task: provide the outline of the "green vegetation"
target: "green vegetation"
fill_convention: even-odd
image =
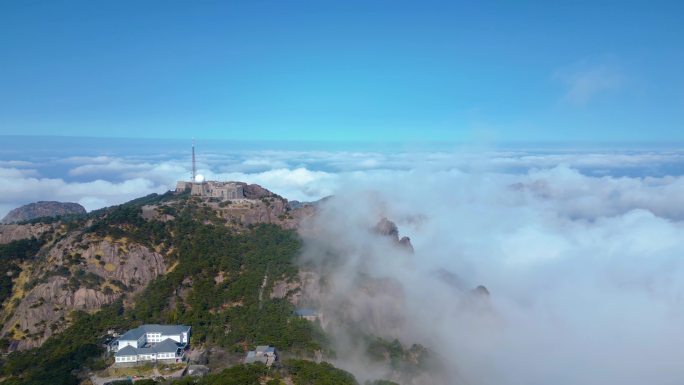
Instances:
[[[23,260],[33,258],[38,252],[44,243],[45,241],[34,238],[26,239],[13,241],[9,243],[0,245],[0,260],[13,259],[18,259]]]
[[[291,376],[296,385],[358,385],[358,383],[352,374],[340,369],[336,368],[330,364],[325,362],[318,364],[310,361],[298,360],[288,360],[285,365],[286,370]]]
[[[138,380],[134,383],[137,385],[156,385],[157,383],[157,382],[151,379],[141,379],[143,380]]]
[[[429,353],[427,349],[421,345],[415,344],[408,348],[406,348],[396,339],[391,342],[378,337],[368,340],[367,356],[373,361],[378,362],[384,362],[388,360],[390,365],[394,370],[407,374],[415,374],[426,370],[429,364]]]
[[[125,323],[122,302],[118,301],[112,305],[103,307],[101,311],[92,315],[82,312],[75,312],[73,323],[64,333],[51,337],[39,348],[23,352],[12,353],[1,365],[2,375],[9,377],[2,383],[8,385],[36,385],[43,384],[70,385],[79,383],[78,379],[71,372],[80,369],[83,365],[93,368],[101,368],[105,365],[99,358],[101,351],[96,337],[109,328],[123,327]]]
[[[152,195],[125,204],[96,211],[85,216],[72,216],[61,221],[68,231],[85,230],[84,238],[91,235],[123,242],[136,242],[166,254],[169,271],[156,279],[125,308],[123,300],[103,307],[96,314],[76,312],[70,315],[71,325],[60,334],[50,338],[39,348],[0,357],[0,377],[6,385],[36,385],[40,384],[75,385],[79,383],[77,373],[85,368],[100,370],[112,362],[103,360],[102,338],[109,329],[123,331],[144,323],[175,323],[193,325],[192,345],[221,346],[240,353],[256,345],[269,344],[291,355],[310,356],[315,350],[326,348],[327,342],[319,326],[294,316],[293,306],[284,299],[271,299],[270,294],[275,281],[296,279],[297,270],[293,260],[302,246],[296,233],[269,224],[243,228],[228,227],[211,208],[190,196]],[[262,364],[240,365],[200,378],[186,378],[173,382],[174,385],[255,384],[281,385],[287,376],[297,385],[359,385],[352,375],[327,363],[318,364],[303,360],[287,360],[281,368],[267,368]],[[393,369],[407,373],[424,369],[427,352],[420,344],[405,348],[398,342],[367,337],[369,358],[373,361],[390,363]],[[12,277],[20,273],[20,263],[37,255],[44,244],[43,240],[29,239],[0,246],[0,299],[5,300],[12,293]],[[84,271],[80,266],[84,261],[78,252],[64,257],[70,263],[48,273],[68,277],[67,286],[73,289],[80,287],[99,288],[105,283],[101,276]],[[159,205],[158,212],[174,216],[172,222],[142,219],[142,205]],[[121,281],[111,280],[105,290],[113,291],[110,286],[125,292],[129,289]],[[365,385],[398,385],[394,382],[378,380]],[[10,341],[2,339],[0,349],[6,349]],[[142,384],[156,384],[154,380],[145,380]]]
[[[45,241],[34,238],[13,241],[9,243],[0,245],[0,303],[2,303],[11,296],[13,285],[13,280],[21,271],[20,264],[24,261],[35,257]]]
[[[45,216],[23,221],[16,222],[19,224],[51,224],[61,222],[69,222],[83,219],[87,217],[87,214],[65,214],[63,215]]]
[[[318,364],[310,361],[300,360],[288,360],[281,369],[269,368],[260,363],[249,365],[238,365],[225,370],[219,373],[209,375],[200,379],[188,377],[172,382],[172,385],[188,385],[192,384],[203,385],[258,385],[267,378],[272,378],[265,384],[270,385],[277,385],[282,384],[280,379],[287,376],[291,377],[295,385],[359,385],[352,374],[337,368],[328,363]]]
[[[172,233],[176,234],[173,243],[175,250],[173,256],[179,263],[173,271],[154,281],[136,300],[135,308],[130,311],[131,318],[144,322],[186,323],[193,326],[193,343],[206,343],[223,346],[233,346],[237,350],[244,349],[245,345],[271,344],[280,349],[300,351],[311,351],[321,347],[313,340],[320,335],[310,323],[293,316],[293,308],[287,301],[268,298],[275,278],[292,278],[298,273],[293,261],[300,247],[300,243],[295,233],[272,225],[258,225],[243,233],[236,233],[228,227],[200,224],[195,221],[191,210],[186,210],[173,223]],[[265,287],[260,289],[265,276],[269,276]]]
[[[173,382],[172,385],[188,385],[192,384],[203,385],[260,385],[260,379],[268,374],[269,369],[264,364],[254,364],[252,365],[239,365],[226,369],[219,373],[208,375],[199,379],[191,377],[187,377]]]
[[[84,271],[79,269],[75,271],[71,277],[66,285],[72,290],[76,290],[81,287],[87,287],[85,288],[95,289],[99,287],[104,281],[102,277],[93,273]]]
[[[137,242],[159,250],[173,250],[168,254],[167,263],[174,268],[150,283],[147,288],[134,299],[132,307],[124,308],[122,300],[104,307],[95,314],[77,312],[71,315],[71,325],[61,333],[48,339],[40,348],[13,354],[0,359],[0,375],[8,385],[59,384],[70,385],[79,383],[75,374],[83,368],[102,369],[107,365],[102,359],[102,347],[99,340],[108,329],[125,330],[143,323],[176,323],[193,325],[192,345],[207,344],[229,347],[240,353],[257,344],[268,344],[293,353],[309,353],[321,347],[323,333],[315,325],[293,316],[294,307],[285,300],[269,298],[273,283],[276,279],[293,279],[298,271],[293,261],[301,245],[296,233],[271,225],[261,225],[239,230],[231,229],[209,208],[190,198],[155,194],[126,204],[87,214],[92,223],[85,232],[98,236]],[[250,384],[263,374],[263,368],[248,366],[228,369],[231,377],[240,378],[237,382],[202,380],[205,384]],[[0,257],[29,258],[36,254],[42,244],[35,240],[6,245],[0,251]],[[96,287],[104,283],[100,277],[77,268],[70,276],[68,285],[75,287]],[[160,204],[177,219],[170,221],[145,221],[141,215],[143,204]],[[78,228],[86,223],[80,217],[68,223],[66,228]],[[62,269],[54,274],[69,275],[68,269]],[[11,288],[2,287],[3,292],[11,292]]]
[[[17,276],[21,272],[21,268],[19,266],[16,261],[3,259],[0,263],[0,303],[2,303],[10,297],[12,292],[13,286],[13,278]]]

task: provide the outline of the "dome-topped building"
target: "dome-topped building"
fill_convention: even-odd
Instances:
[[[197,174],[195,154],[195,144],[193,139],[192,152],[192,172],[191,181],[177,181],[176,193],[182,193],[190,191],[191,195],[204,197],[217,198],[222,200],[237,199],[244,199],[245,197],[242,184],[234,182],[206,181],[202,174]]]

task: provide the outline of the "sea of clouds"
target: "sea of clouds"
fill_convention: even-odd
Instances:
[[[422,343],[435,353],[443,370],[438,377],[418,378],[413,384],[541,385],[546,384],[678,384],[684,376],[680,359],[684,345],[684,306],[684,185],[681,177],[591,177],[567,166],[555,166],[517,174],[448,170],[432,173],[408,172],[374,175],[323,204],[306,244],[305,262],[324,266],[329,255],[342,255],[341,264],[328,271],[328,291],[319,302],[346,307],[354,323],[374,326],[372,332],[390,339],[396,335],[404,344]],[[396,221],[401,234],[410,236],[416,253],[407,257],[403,251],[369,231],[382,216]],[[396,376],[390,371],[367,364],[353,348],[336,363],[364,379]],[[369,278],[395,282],[374,295],[354,287]],[[471,290],[484,284],[492,295],[482,303],[473,303]],[[337,351],[343,351],[353,337],[342,334]]]
[[[252,145],[220,143],[199,143],[197,154],[198,170],[206,179],[235,180],[259,184],[291,200],[313,201],[364,181],[393,181],[420,175],[436,176],[460,173],[485,177],[508,178],[512,175],[537,182],[536,189],[543,193],[561,196],[576,209],[585,204],[587,210],[595,209],[591,203],[572,198],[580,188],[597,190],[595,198],[612,207],[617,204],[645,204],[648,209],[671,216],[676,205],[661,198],[654,202],[647,196],[651,190],[670,197],[682,185],[678,175],[684,175],[684,151],[669,149],[641,150],[585,150],[538,148],[478,149],[457,145],[415,149],[404,146],[387,146],[379,150],[368,149],[352,150],[355,146],[351,144],[345,148],[327,149],[323,146],[282,144]],[[46,138],[37,143],[30,138],[11,138],[0,143],[0,218],[14,207],[39,200],[70,201],[80,203],[89,211],[152,193],[161,193],[175,188],[176,181],[190,179],[190,149],[187,142],[140,142],[125,140],[68,140],[56,138]]]
[[[684,346],[684,151],[673,149],[623,149],[497,148],[475,149],[459,146],[429,150],[404,148],[376,150],[277,148],[214,148],[210,151],[198,147],[198,171],[208,179],[237,180],[259,184],[287,198],[310,202],[332,194],[336,197],[321,206],[315,242],[306,243],[306,263],[313,263],[332,248],[344,257],[341,265],[329,281],[332,295],[347,295],[357,275],[400,282],[401,302],[397,334],[405,344],[420,343],[429,347],[441,360],[454,384],[510,385],[552,384],[680,384],[684,375],[681,359]],[[37,152],[0,149],[0,217],[16,206],[41,199],[79,202],[89,210],[172,189],[177,180],[189,179],[190,149],[177,148],[172,151],[128,147],[119,143],[115,149],[82,151],[51,149]],[[377,236],[368,231],[383,215],[397,222],[402,235],[410,235],[416,253],[408,258],[388,243],[378,244]],[[462,305],[475,285],[485,285],[491,294],[486,311]],[[358,363],[341,358],[339,363],[363,378],[372,378]],[[459,286],[438,277],[445,272],[458,279]]]

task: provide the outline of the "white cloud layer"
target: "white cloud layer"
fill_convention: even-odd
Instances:
[[[152,193],[159,193],[167,191],[167,186],[156,185],[150,180],[142,178],[131,179],[116,183],[99,179],[87,182],[74,182],[68,183],[58,178],[41,178],[29,176],[15,170],[0,168],[0,216],[4,216],[9,210],[22,204],[43,200],[52,200],[74,202],[81,203],[88,211],[111,205],[120,203]]]
[[[322,214],[317,242],[308,242],[309,258],[315,260],[321,248],[332,248],[346,256],[339,275],[330,280],[336,295],[344,296],[355,283],[348,280],[359,272],[400,282],[403,301],[398,334],[409,343],[419,342],[431,347],[446,363],[448,377],[465,384],[679,384],[684,374],[679,358],[684,341],[684,266],[684,153],[677,150],[632,151],[504,150],[474,152],[456,149],[436,152],[272,151],[248,151],[231,154],[211,153],[198,156],[199,172],[211,179],[234,180],[257,183],[289,199],[308,201],[335,194]],[[173,188],[178,179],[189,179],[189,161],[173,156],[120,156],[54,158],[40,161],[7,159],[0,162],[0,217],[12,208],[38,200],[77,201],[90,210]],[[407,259],[366,231],[383,215],[397,221],[403,234],[411,236],[417,254]],[[491,292],[491,309],[485,310],[468,305],[466,288],[484,283]],[[451,271],[463,286],[459,288],[435,277],[435,271]],[[342,360],[341,364],[365,376],[357,364]]]
[[[649,178],[587,177],[565,166],[512,174],[451,171],[368,177],[326,203],[307,243],[305,260],[322,263],[331,253],[341,255],[343,262],[326,281],[332,288],[321,304],[331,317],[344,302],[349,316],[360,324],[376,325],[375,333],[388,337],[399,336],[407,344],[418,342],[428,345],[440,357],[450,384],[488,385],[575,384],[677,384],[684,376],[684,368],[678,360],[684,341],[684,218],[682,209],[684,181],[681,177]],[[409,235],[417,252],[409,257],[368,231],[384,215],[396,221],[402,235]],[[474,306],[467,291],[438,278],[436,271],[451,271],[467,290],[483,283],[491,292],[490,305]],[[361,276],[396,282],[395,295],[360,296],[357,291]],[[356,351],[347,356],[341,353],[339,363],[364,379],[378,377],[378,372],[355,360]],[[417,380],[416,384],[443,384],[445,380],[433,377]],[[337,347],[343,353],[348,340]],[[368,304],[379,300],[383,307]]]
[[[547,195],[566,200],[568,210],[579,212],[593,209],[596,200],[606,202],[598,211],[616,210],[621,205],[640,204],[656,213],[672,212],[663,215],[682,217],[682,210],[671,210],[672,204],[682,202],[676,195],[682,183],[678,177],[667,177],[668,167],[677,166],[676,172],[684,172],[684,152],[673,150],[641,151],[539,151],[503,150],[474,152],[464,148],[457,148],[452,151],[422,152],[286,151],[247,151],[230,154],[220,153],[205,153],[198,155],[198,172],[211,179],[236,180],[260,184],[289,199],[305,201],[316,200],[364,180],[391,180],[409,177],[413,174],[439,175],[444,172],[463,172],[485,174],[519,175],[533,171],[521,187],[530,194]],[[0,164],[0,217],[16,206],[38,200],[66,200],[82,203],[89,210],[120,203],[138,196],[174,188],[176,180],[189,180],[189,161],[175,156],[133,156],[123,154],[116,156],[74,156],[36,161],[3,159]],[[555,185],[544,182],[550,177],[574,179],[576,183],[571,190],[559,190]],[[593,175],[657,175],[643,178],[592,178]],[[578,189],[600,189],[591,197],[578,195]],[[659,191],[663,198],[652,201],[650,191]]]

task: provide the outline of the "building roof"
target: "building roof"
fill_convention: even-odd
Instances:
[[[146,324],[134,329],[129,330],[118,339],[121,340],[137,340],[143,335],[149,333],[160,333],[163,335],[178,335],[184,332],[189,332],[191,327],[184,325],[170,325],[150,324]]]
[[[178,343],[171,339],[166,339],[159,343],[149,346],[135,348],[129,345],[121,349],[115,353],[115,356],[133,356],[143,354],[168,353],[176,353],[180,347]]]
[[[179,348],[179,345],[174,340],[170,339],[165,339],[165,340],[153,346],[152,349],[157,353],[172,353],[170,352],[176,353]]]
[[[145,347],[140,347],[136,349],[136,354],[151,354],[155,353],[155,352],[151,346],[143,346]]]
[[[302,317],[307,316],[318,316],[318,312],[316,310],[312,309],[304,308],[300,308],[302,309],[297,309],[295,310],[295,314]]]
[[[248,363],[260,362],[267,363],[268,358],[266,357],[268,356],[260,355],[256,355],[255,351],[249,351],[246,358],[245,359],[245,363],[250,364]]]
[[[115,354],[116,357],[125,356],[133,356],[137,355],[137,349],[129,345],[127,345],[127,346],[117,351]]]

